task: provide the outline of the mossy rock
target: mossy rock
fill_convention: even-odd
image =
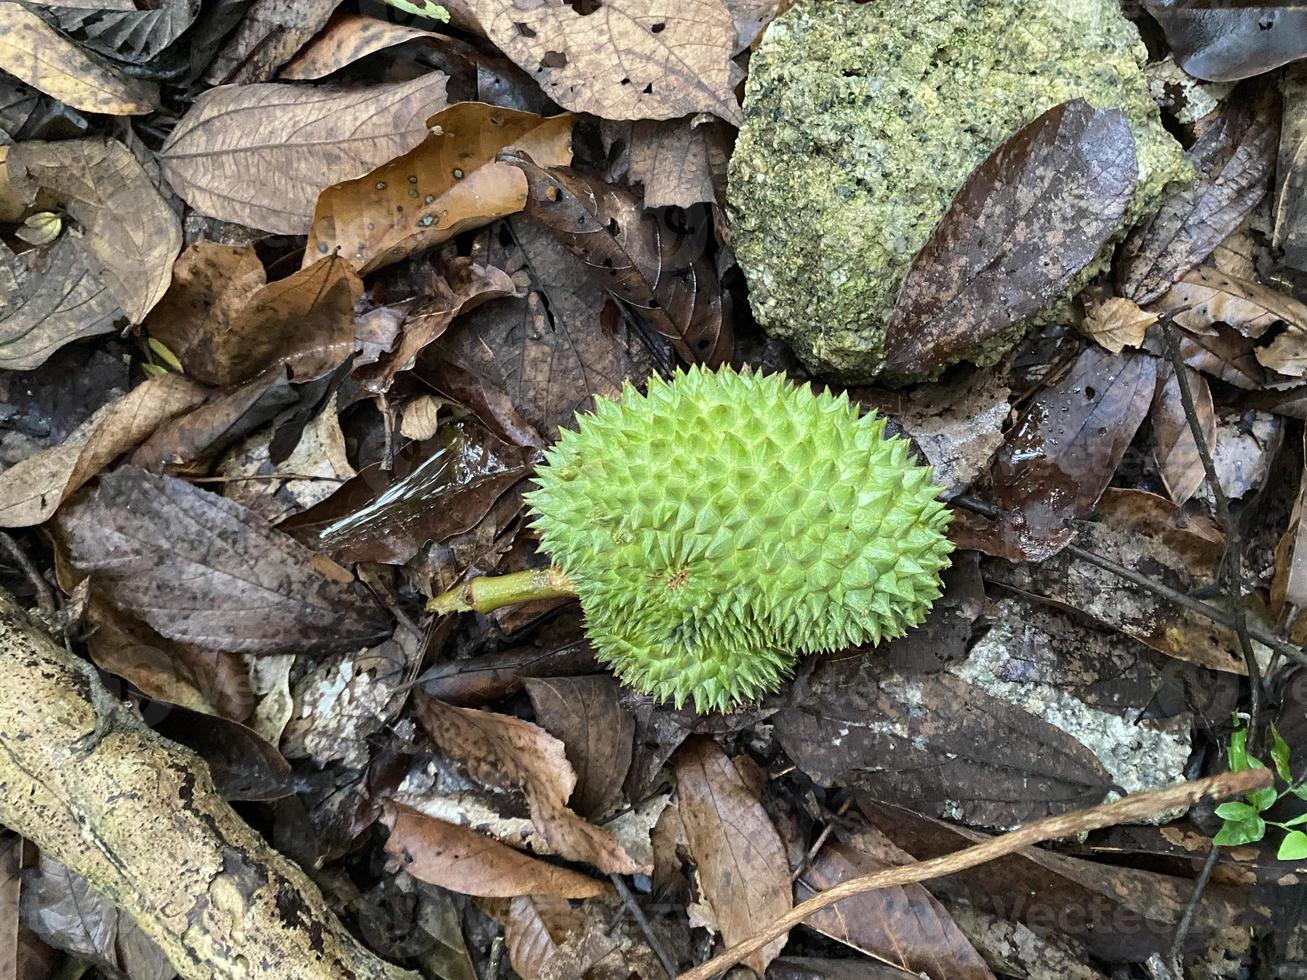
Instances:
[[[876,0],[863,4],[837,0],[808,0],[776,19],[752,60],[745,102],[745,120],[729,170],[729,201],[735,251],[749,282],[754,314],[766,330],[789,343],[810,369],[849,381],[871,380],[882,366],[885,320],[913,257],[931,234],[967,174],[1014,131],[1057,103],[1081,97],[1097,108],[1121,108],[1136,139],[1140,181],[1125,218],[1128,226],[1156,205],[1165,191],[1192,175],[1180,146],[1162,126],[1141,69],[1147,54],[1134,26],[1122,16],[1116,0]],[[967,359],[988,363],[1004,353],[991,345]]]

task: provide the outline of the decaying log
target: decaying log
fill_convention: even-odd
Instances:
[[[91,666],[62,649],[0,589],[0,822],[32,840],[127,911],[164,951],[182,978],[229,980],[416,980],[418,975],[386,963],[362,947],[332,914],[318,888],[299,868],[268,846],[215,792],[206,762],[191,751],[155,734],[108,695]]]

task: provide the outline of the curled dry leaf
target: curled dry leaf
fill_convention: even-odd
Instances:
[[[1307,11],[1295,2],[1266,2],[1214,3],[1189,0],[1144,0],[1144,8],[1160,23],[1180,67],[1196,78],[1214,82],[1234,81],[1261,74],[1307,56]]]
[[[374,52],[415,39],[442,39],[443,35],[407,25],[338,10],[323,29],[288,62],[278,74],[281,80],[312,80],[324,77]]]
[[[1251,107],[1247,99],[1233,99],[1204,130],[1187,154],[1197,173],[1196,180],[1172,194],[1153,215],[1130,234],[1119,253],[1116,272],[1121,294],[1143,305],[1158,299],[1184,274],[1205,260],[1242,222],[1263,197],[1275,163],[1278,131],[1277,108],[1268,96]]]
[[[928,375],[1033,314],[1063,293],[1116,231],[1135,188],[1138,175],[1133,136],[1120,110],[1096,110],[1079,98],[1051,108],[1011,136],[971,173],[907,273],[886,326],[884,370],[896,376]]]
[[[1254,355],[1259,364],[1281,375],[1293,378],[1307,378],[1307,332],[1295,329],[1289,329],[1279,335],[1268,345],[1255,350]]]
[[[1157,311],[1174,313],[1173,322],[1194,333],[1205,333],[1215,322],[1225,323],[1246,337],[1258,339],[1279,322],[1300,335],[1307,335],[1307,305],[1287,295],[1253,280],[1226,273],[1205,264],[1189,271],[1153,305]]]
[[[419,146],[359,178],[327,187],[318,198],[305,255],[306,264],[336,249],[363,274],[453,238],[456,234],[523,209],[527,199],[527,180],[519,168],[495,160],[498,153],[509,148],[522,151],[546,167],[570,163],[573,115],[562,115],[549,118],[475,102],[463,102],[450,106],[427,120],[431,132]]]
[[[123,315],[119,305],[101,281],[87,267],[87,251],[83,248],[81,232],[70,228],[51,245],[16,255],[0,242],[0,369],[27,371],[38,367],[60,348],[76,340],[111,331]]]
[[[10,184],[31,203],[43,189],[79,224],[84,236],[79,241],[86,254],[88,268],[101,281],[133,323],[140,323],[168,288],[173,263],[182,244],[181,222],[132,152],[119,141],[106,139],[86,139],[55,142],[28,142],[12,147],[5,164]]]
[[[448,705],[423,695],[417,701],[418,719],[444,753],[464,766],[472,778],[499,789],[522,791],[526,796],[533,822],[550,847],[565,859],[588,862],[606,873],[633,874],[649,870],[638,867],[608,832],[582,819],[566,805],[576,784],[576,774],[566,757],[564,745],[540,727],[515,717]]]
[[[1137,348],[1141,346],[1148,327],[1157,321],[1157,315],[1143,310],[1133,301],[1120,297],[1111,297],[1087,310],[1084,327],[1086,334],[1106,350],[1117,355],[1126,347]]]
[[[446,76],[433,72],[412,80],[351,89],[270,83],[213,88],[201,95],[173,130],[158,155],[164,175],[178,195],[203,214],[276,233],[298,235],[309,232],[317,197],[326,186],[359,176],[417,146],[427,136],[426,119],[446,105]]]
[[[742,115],[733,90],[738,79],[732,61],[736,48],[736,30],[731,15],[720,0],[604,0],[594,9],[581,10],[566,3],[507,7],[496,0],[460,0],[459,5],[467,11],[494,44],[540,84],[547,95],[565,108],[609,119],[665,119],[701,112],[712,113],[738,126]]]
[[[270,80],[285,63],[326,24],[338,4],[338,0],[253,0],[236,23],[235,29],[210,64],[205,74],[205,80],[212,85],[233,84],[246,85]]]
[[[610,674],[596,674],[582,677],[529,678],[524,682],[539,724],[563,743],[567,757],[577,774],[577,784],[572,801],[573,808],[583,816],[598,818],[608,814],[621,797],[621,790],[631,764],[634,720],[619,702],[620,687]]]
[[[1163,383],[1158,386],[1150,411],[1155,457],[1159,474],[1168,495],[1174,503],[1182,505],[1203,485],[1206,473],[1186,415],[1176,374],[1166,364]],[[1194,407],[1210,452],[1215,448],[1217,433],[1215,412],[1210,387],[1203,375],[1186,366],[1188,385],[1193,398]]]
[[[417,878],[462,894],[492,898],[511,898],[519,896],[555,896],[573,899],[587,898],[601,893],[606,885],[571,870],[536,859],[471,829],[431,818],[403,805],[389,804],[385,817],[391,831],[385,845],[387,853],[399,863],[401,868]]]
[[[26,527],[43,523],[56,512],[62,501],[125,452],[149,437],[159,425],[202,404],[207,394],[202,387],[178,375],[170,374],[148,380],[101,408],[59,444],[29,457],[0,473],[0,527]]]
[[[504,939],[510,962],[515,972],[525,980],[537,980],[550,960],[556,955],[571,933],[578,932],[583,927],[582,915],[565,900],[556,896],[515,897],[509,905],[504,918]]]
[[[500,158],[524,170],[530,187],[526,213],[543,224],[560,242],[584,261],[594,275],[611,294],[631,307],[687,361],[718,364],[728,359],[734,343],[715,269],[704,253],[710,230],[706,216],[690,212],[685,228],[673,227],[662,215],[643,211],[638,201],[623,189],[596,181],[567,167],[541,168],[524,154],[508,152]]]
[[[1104,491],[1147,412],[1154,393],[1157,369],[1155,359],[1141,354],[1112,355],[1097,347],[1086,348],[1063,380],[1037,395],[1018,424],[1010,432],[991,469],[991,498],[1004,515],[986,531],[973,536],[959,528],[962,545],[1016,561],[1041,561],[1061,550],[1072,538],[1071,518],[1087,516]]]
[[[710,907],[727,946],[750,937],[792,908],[789,864],[783,843],[765,809],[746,785],[735,766],[714,741],[705,737],[694,737],[683,745],[674,760],[679,807],[691,856],[697,866],[703,899]],[[786,935],[741,961],[761,977],[786,943]]]
[[[349,650],[385,639],[393,628],[378,606],[355,589],[350,576],[235,503],[172,477],[157,477],[130,467],[102,476],[99,485],[62,509],[57,519],[58,532],[74,567],[95,577],[95,584],[114,604],[137,615],[165,637],[219,651],[274,654]]]
[[[265,284],[262,266],[251,247],[235,248],[202,241],[186,249],[176,262],[173,285],[147,321],[149,332],[176,355],[189,375],[214,385],[237,385],[283,364],[296,382],[318,378],[342,364],[354,350],[354,308],[363,291],[362,282],[346,261],[330,255],[285,279]]]
[[[123,75],[102,59],[84,50],[58,32],[21,2],[0,1],[0,68],[38,90],[76,109],[112,115],[132,115],[152,112],[158,105],[158,90],[152,83]]]
[[[923,885],[913,884],[868,892],[840,901],[806,919],[804,925],[911,973],[938,980],[993,980],[993,974],[945,909]],[[840,842],[826,845],[796,884],[796,899],[804,900],[843,881],[890,867],[910,863],[916,860],[871,827],[863,827],[856,836],[857,846]]]

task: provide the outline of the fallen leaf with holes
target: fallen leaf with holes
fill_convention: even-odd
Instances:
[[[646,345],[621,323],[611,326],[605,321],[604,308],[616,306],[582,262],[532,218],[518,214],[509,220],[510,235],[502,241],[492,228],[481,243],[487,262],[528,283],[526,296],[503,299],[464,316],[439,342],[441,357],[503,391],[520,414],[546,438],[556,438],[560,426],[568,426],[578,413],[590,410],[594,397],[617,398],[625,381],[641,383],[653,369]]]
[[[629,874],[642,873],[609,832],[580,818],[566,805],[576,785],[576,774],[566,757],[563,744],[536,725],[509,716],[449,705],[421,695],[417,702],[418,719],[443,752],[466,768],[472,778],[499,789],[523,791],[530,808],[533,823],[552,849],[565,859],[588,862],[606,873]]]
[[[17,2],[2,2],[0,6],[0,68],[49,96],[83,111],[116,115],[148,114],[158,108],[158,89],[151,83],[122,74],[103,59],[86,51],[59,33],[34,12]]]
[[[737,80],[732,60],[736,47],[736,29],[730,13],[719,0],[604,0],[586,14],[569,4],[506,7],[495,0],[460,0],[459,6],[468,11],[495,45],[540,83],[546,94],[565,108],[609,119],[665,119],[701,112],[712,113],[738,126],[742,113],[733,91]]]
[[[374,52],[413,40],[443,39],[444,35],[407,25],[338,10],[323,29],[282,68],[278,77],[282,80],[312,80],[324,77]]]
[[[60,348],[76,340],[112,331],[123,314],[116,300],[87,266],[87,252],[82,245],[82,233],[68,228],[53,244],[16,255],[0,241],[0,369],[26,371],[39,367]]]
[[[147,380],[101,408],[59,444],[31,456],[0,473],[0,527],[27,527],[44,523],[66,498],[124,453],[150,436],[159,425],[200,405],[207,395],[202,387],[178,375],[170,374]]]
[[[1164,369],[1165,382],[1158,387],[1150,412],[1155,457],[1159,475],[1172,502],[1182,505],[1203,485],[1206,474],[1184,407],[1176,374],[1167,364]],[[1216,419],[1210,387],[1202,375],[1186,366],[1187,378],[1197,416],[1210,452],[1216,443]]]
[[[993,980],[993,974],[944,907],[921,884],[912,884],[871,891],[839,901],[805,920],[806,926],[912,974],[938,979]],[[828,843],[796,883],[796,900],[802,900],[852,878],[915,861],[873,827],[859,827],[855,843]]]
[[[545,167],[570,163],[573,116],[566,114],[543,119],[535,114],[462,101],[429,118],[430,133],[419,146],[359,178],[327,187],[318,198],[304,259],[307,264],[336,250],[363,274],[449,240],[459,233],[523,209],[527,199],[527,179],[519,168],[495,160],[498,153],[511,148],[525,153]]]
[[[1091,307],[1086,313],[1084,327],[1085,333],[1106,350],[1117,355],[1126,347],[1139,348],[1142,344],[1148,327],[1157,320],[1157,315],[1143,310],[1133,301],[1120,297],[1111,297]]]
[[[1072,539],[1071,519],[1087,516],[1109,483],[1148,410],[1154,394],[1157,368],[1155,359],[1141,354],[1113,355],[1098,347],[1089,347],[1079,357],[1064,379],[1039,393],[1016,426],[1009,433],[992,466],[990,498],[1003,514],[996,523],[969,516],[957,525],[954,537],[961,545],[1015,561],[1042,561],[1061,550]]]
[[[727,946],[748,938],[790,910],[792,903],[789,863],[775,825],[725,753],[709,738],[697,737],[684,744],[674,759],[679,806],[691,857],[696,865],[704,902],[709,905]],[[788,933],[740,961],[761,976],[786,944]]]
[[[1134,141],[1123,115],[1117,110],[1096,110],[1080,99],[1052,107],[1006,140],[971,173],[908,271],[886,325],[884,371],[895,376],[924,376],[958,359],[1039,310],[1065,292],[1075,276],[1093,260],[1116,230],[1138,182]]]
[[[1174,314],[1173,321],[1191,332],[1204,334],[1215,323],[1225,323],[1247,338],[1259,339],[1275,324],[1284,324],[1292,333],[1307,334],[1307,304],[1253,280],[1229,274],[1210,266],[1199,266],[1189,272],[1152,305],[1153,309]]]
[[[130,466],[102,476],[98,486],[62,508],[57,518],[57,532],[74,568],[95,576],[96,585],[114,604],[135,614],[167,638],[220,651],[275,654],[349,650],[385,639],[393,625],[377,604],[357,590],[349,574],[266,524],[261,518],[231,501],[171,477],[155,477]]]
[[[88,267],[108,290],[133,323],[140,323],[169,287],[173,262],[183,242],[180,220],[155,187],[148,174],[128,148],[114,139],[86,139],[22,143],[10,149],[5,165],[11,185],[31,203],[44,190],[79,224],[84,236],[78,240],[86,255]]]
[[[213,385],[237,385],[283,364],[297,383],[322,376],[342,364],[354,350],[354,308],[363,291],[362,282],[346,261],[330,256],[281,280],[265,284],[263,269],[252,248],[234,248],[201,241],[185,250],[176,263],[173,284],[147,320],[148,331],[175,354],[189,375]]]
[[[406,81],[355,88],[320,87],[273,83],[217,87],[202,94],[177,124],[158,154],[163,174],[178,195],[202,214],[280,234],[303,235],[310,230],[316,200],[323,189],[340,181],[353,179],[417,146],[427,136],[426,119],[446,105],[446,76],[437,72]]]
[[[716,365],[728,359],[734,342],[716,271],[704,252],[711,232],[706,215],[690,213],[688,226],[679,228],[666,224],[660,215],[643,211],[638,201],[624,189],[597,181],[567,167],[541,168],[522,153],[504,153],[500,158],[524,170],[530,187],[526,213],[541,223],[565,246],[584,261],[591,272],[613,296],[627,303],[687,361]]]
[[[606,885],[571,870],[541,861],[470,829],[430,818],[406,806],[389,804],[385,820],[391,829],[385,846],[387,854],[399,862],[401,869],[419,879],[459,893],[481,897],[554,896],[573,899],[585,898],[600,894]]]
[[[1241,223],[1266,194],[1268,180],[1275,165],[1278,129],[1271,100],[1267,98],[1250,107],[1248,100],[1231,100],[1201,133],[1187,155],[1198,174],[1193,182],[1172,194],[1155,213],[1128,236],[1117,257],[1116,272],[1121,294],[1143,305],[1156,300],[1191,269],[1203,262]]]

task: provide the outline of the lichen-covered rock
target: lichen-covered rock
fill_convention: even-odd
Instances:
[[[1141,68],[1147,54],[1134,27],[1120,13],[1117,0],[877,0],[869,3],[823,0],[800,3],[774,22],[751,62],[743,126],[730,167],[729,193],[736,254],[748,278],[755,315],[766,330],[790,343],[811,369],[850,380],[870,380],[880,368],[886,319],[908,267],[970,171],[1015,130],[1053,105],[1075,98],[1124,111],[1136,139],[1140,178],[1126,218],[1132,222],[1152,207],[1169,183],[1188,179],[1191,170],[1179,146],[1161,125]]]

